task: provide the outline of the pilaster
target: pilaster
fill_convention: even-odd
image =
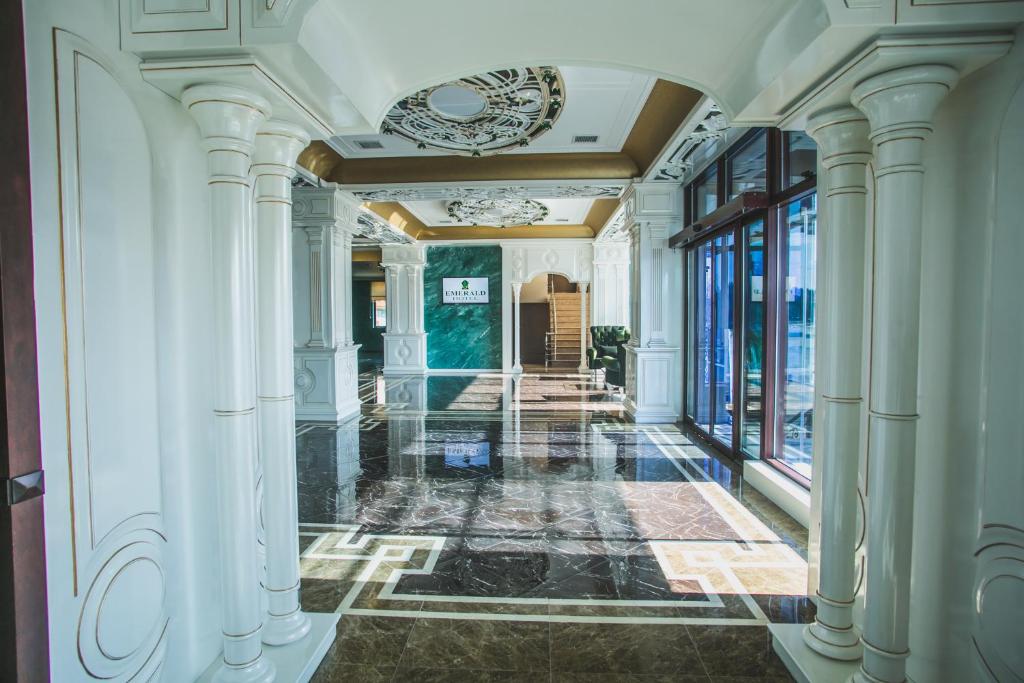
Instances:
[[[681,392],[681,376],[678,368],[681,316],[681,306],[669,294],[681,285],[681,259],[669,249],[668,241],[671,234],[682,228],[681,190],[673,183],[634,183],[624,196],[626,229],[629,235],[630,294],[631,298],[631,339],[626,348],[625,408],[635,422],[674,422],[678,417],[678,405]]]
[[[630,251],[627,242],[594,243],[594,272],[591,293],[591,324],[597,326],[613,325],[618,326],[628,326],[630,321],[629,255]]]
[[[357,200],[336,188],[298,188],[294,191],[292,211],[293,226],[294,356],[294,384],[296,391],[296,418],[302,419],[338,421],[359,412],[358,386],[358,345],[353,344],[351,325],[352,320],[351,247],[357,224]]]
[[[426,335],[423,328],[423,270],[425,263],[425,248],[419,245],[383,245],[382,250],[382,265],[386,272],[387,302],[388,310],[387,329],[384,335],[384,373],[389,375],[400,374],[424,374],[426,370]]]

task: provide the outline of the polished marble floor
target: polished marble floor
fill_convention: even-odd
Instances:
[[[806,596],[806,531],[743,482],[736,466],[702,450],[674,425],[634,425],[625,420],[620,395],[605,391],[587,375],[449,376],[387,378],[368,372],[361,376],[362,415],[344,424],[300,423],[297,428],[302,595],[305,610],[342,612],[338,638],[313,680],[318,681],[688,681],[745,683],[791,680],[769,646],[767,623],[804,622],[814,617]]]

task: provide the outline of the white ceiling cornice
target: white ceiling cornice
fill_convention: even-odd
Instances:
[[[442,200],[446,201],[473,198],[581,199],[619,198],[630,184],[629,180],[583,180],[524,180],[424,183],[349,184],[339,186],[363,201],[383,202],[392,201],[400,202]]]

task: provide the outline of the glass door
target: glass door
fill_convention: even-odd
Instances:
[[[714,387],[712,436],[728,447],[732,447],[733,418],[736,407],[733,398],[735,334],[734,297],[735,273],[735,240],[733,232],[729,231],[714,240],[713,277],[714,343]]]
[[[711,242],[705,242],[694,249],[695,257],[694,315],[693,319],[696,341],[694,345],[694,373],[690,376],[695,396],[693,419],[695,423],[706,431],[710,432],[712,417],[712,385],[714,370],[712,363],[713,337],[713,301],[712,297],[713,265],[713,248]]]

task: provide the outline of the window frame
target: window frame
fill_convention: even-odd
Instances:
[[[690,264],[700,268],[695,252],[700,245],[713,245],[720,236],[732,232],[735,247],[733,251],[733,375],[730,388],[734,406],[731,438],[728,444],[715,435],[715,411],[717,399],[713,367],[709,398],[708,431],[699,424],[699,388],[692,388],[694,406],[690,406],[691,360],[693,373],[700,373],[699,344],[693,343],[687,352],[692,355],[683,362],[682,421],[712,448],[733,458],[751,459],[750,453],[741,447],[742,430],[746,416],[746,372],[743,365],[747,330],[747,312],[744,299],[747,271],[746,227],[759,220],[764,222],[764,331],[761,386],[761,437],[755,459],[765,462],[805,488],[810,488],[810,480],[775,455],[785,416],[785,406],[778,401],[785,386],[779,373],[785,371],[785,358],[779,364],[782,304],[779,279],[783,271],[787,236],[781,233],[781,211],[792,202],[801,200],[817,192],[817,176],[813,176],[786,188],[784,157],[787,150],[785,132],[772,128],[757,128],[744,134],[710,163],[683,188],[684,216],[688,222],[683,256],[685,269],[683,305],[684,339],[690,340],[692,320],[691,281]],[[763,205],[734,200],[741,206],[740,213],[716,225],[705,216],[697,217],[696,190],[712,173],[716,173],[716,194],[719,210],[723,207],[732,182],[730,160],[764,134],[766,153],[766,202],[762,196]],[[717,342],[717,303],[712,295],[711,312],[712,348]],[[715,277],[713,257],[711,282]],[[710,225],[700,226],[701,218]]]

